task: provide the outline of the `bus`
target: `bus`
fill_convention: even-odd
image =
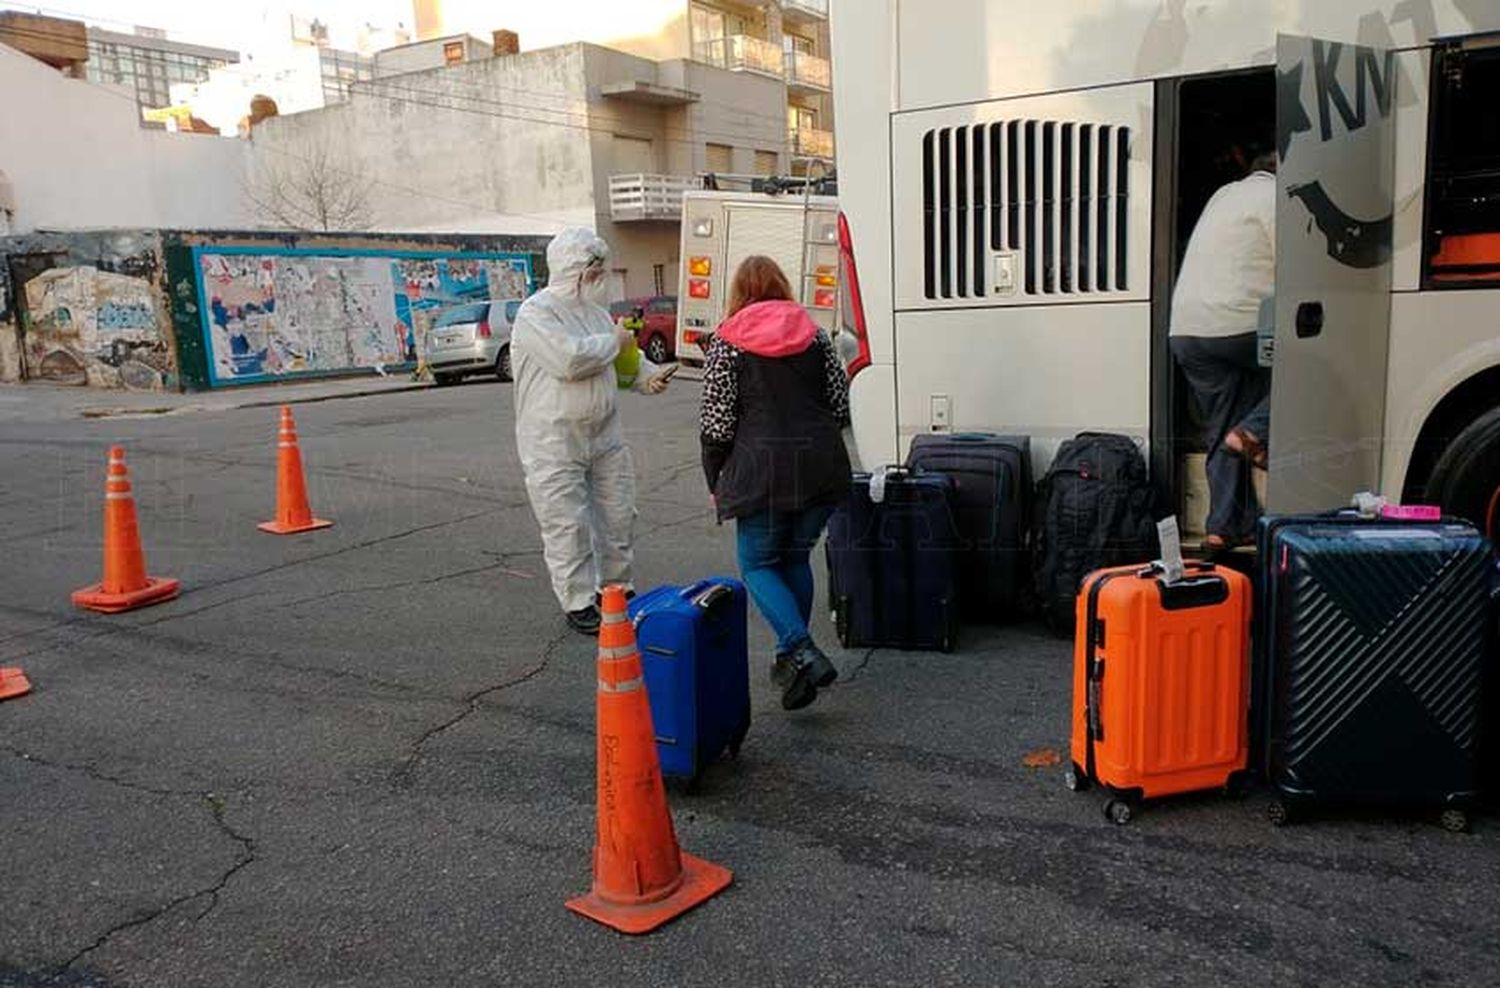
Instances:
[[[1496,532],[1500,500],[1500,100],[1500,2],[1474,0],[1084,0],[1027,6],[1006,0],[832,0],[836,127],[840,158],[840,343],[850,371],[856,452],[866,466],[898,461],[918,433],[977,430],[1030,434],[1040,472],[1062,440],[1087,429],[1138,436],[1162,494],[1180,506],[1203,466],[1188,390],[1168,351],[1170,300],[1187,239],[1209,195],[1229,178],[1222,151],[1250,133],[1273,133],[1278,155],[1272,421],[1266,504],[1275,512],[1327,511],[1361,491],[1443,506]]]
[[[676,352],[678,360],[691,365],[703,362],[705,341],[722,321],[729,288],[738,265],[749,255],[767,255],[778,263],[811,316],[824,329],[833,330],[838,296],[837,200],[830,196],[798,192],[777,195],[753,191],[689,191],[684,194],[680,254],[678,321]]]

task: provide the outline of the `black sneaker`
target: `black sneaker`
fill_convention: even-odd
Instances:
[[[811,667],[801,659],[799,654],[778,656],[772,670],[772,681],[782,689],[781,702],[782,708],[789,711],[800,709],[809,705],[817,698],[817,688],[813,680]]]
[[[581,609],[567,612],[565,616],[569,626],[578,633],[589,636],[597,636],[601,625],[601,617],[599,609],[594,604]]]
[[[835,682],[839,674],[837,669],[826,655],[815,644],[808,642],[798,652],[798,656],[810,667],[812,681],[817,688],[824,688]]]

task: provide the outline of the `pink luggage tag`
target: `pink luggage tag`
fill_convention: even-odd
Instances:
[[[1442,511],[1439,506],[1429,505],[1405,505],[1387,504],[1382,506],[1380,513],[1382,518],[1405,521],[1438,522],[1442,520]]]

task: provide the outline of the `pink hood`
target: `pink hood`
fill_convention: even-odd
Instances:
[[[747,306],[719,326],[716,336],[744,351],[763,357],[784,357],[803,353],[811,346],[819,328],[800,304],[792,301],[775,300],[759,302]]]

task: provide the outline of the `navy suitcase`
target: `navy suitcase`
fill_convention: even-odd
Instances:
[[[951,512],[952,480],[940,474],[913,473],[903,468],[887,468],[873,485],[877,495],[872,498],[872,474],[855,473],[849,498],[836,510],[829,523],[825,549],[829,575],[829,594],[838,636],[844,647],[882,647],[951,651],[957,643],[958,611],[955,558],[957,537]]]
[[[1029,571],[1028,540],[1032,487],[1029,437],[974,433],[926,434],[915,437],[906,464],[913,470],[945,474],[954,481],[953,512],[960,543],[957,560],[959,605],[964,618],[981,622],[996,622],[1019,613],[1021,588]]]
[[[1443,826],[1459,831],[1467,826],[1466,810],[1479,794],[1483,713],[1492,671],[1492,547],[1465,522],[1404,522],[1325,516],[1263,519],[1259,531],[1260,593],[1253,717],[1266,777],[1280,799],[1270,807],[1273,822],[1280,824],[1308,805],[1340,803],[1426,806],[1441,809]]]
[[[730,578],[712,578],[686,587],[664,586],[636,597],[629,605],[643,667],[662,774],[691,781],[726,750],[735,757],[750,725],[746,593],[743,583]]]

